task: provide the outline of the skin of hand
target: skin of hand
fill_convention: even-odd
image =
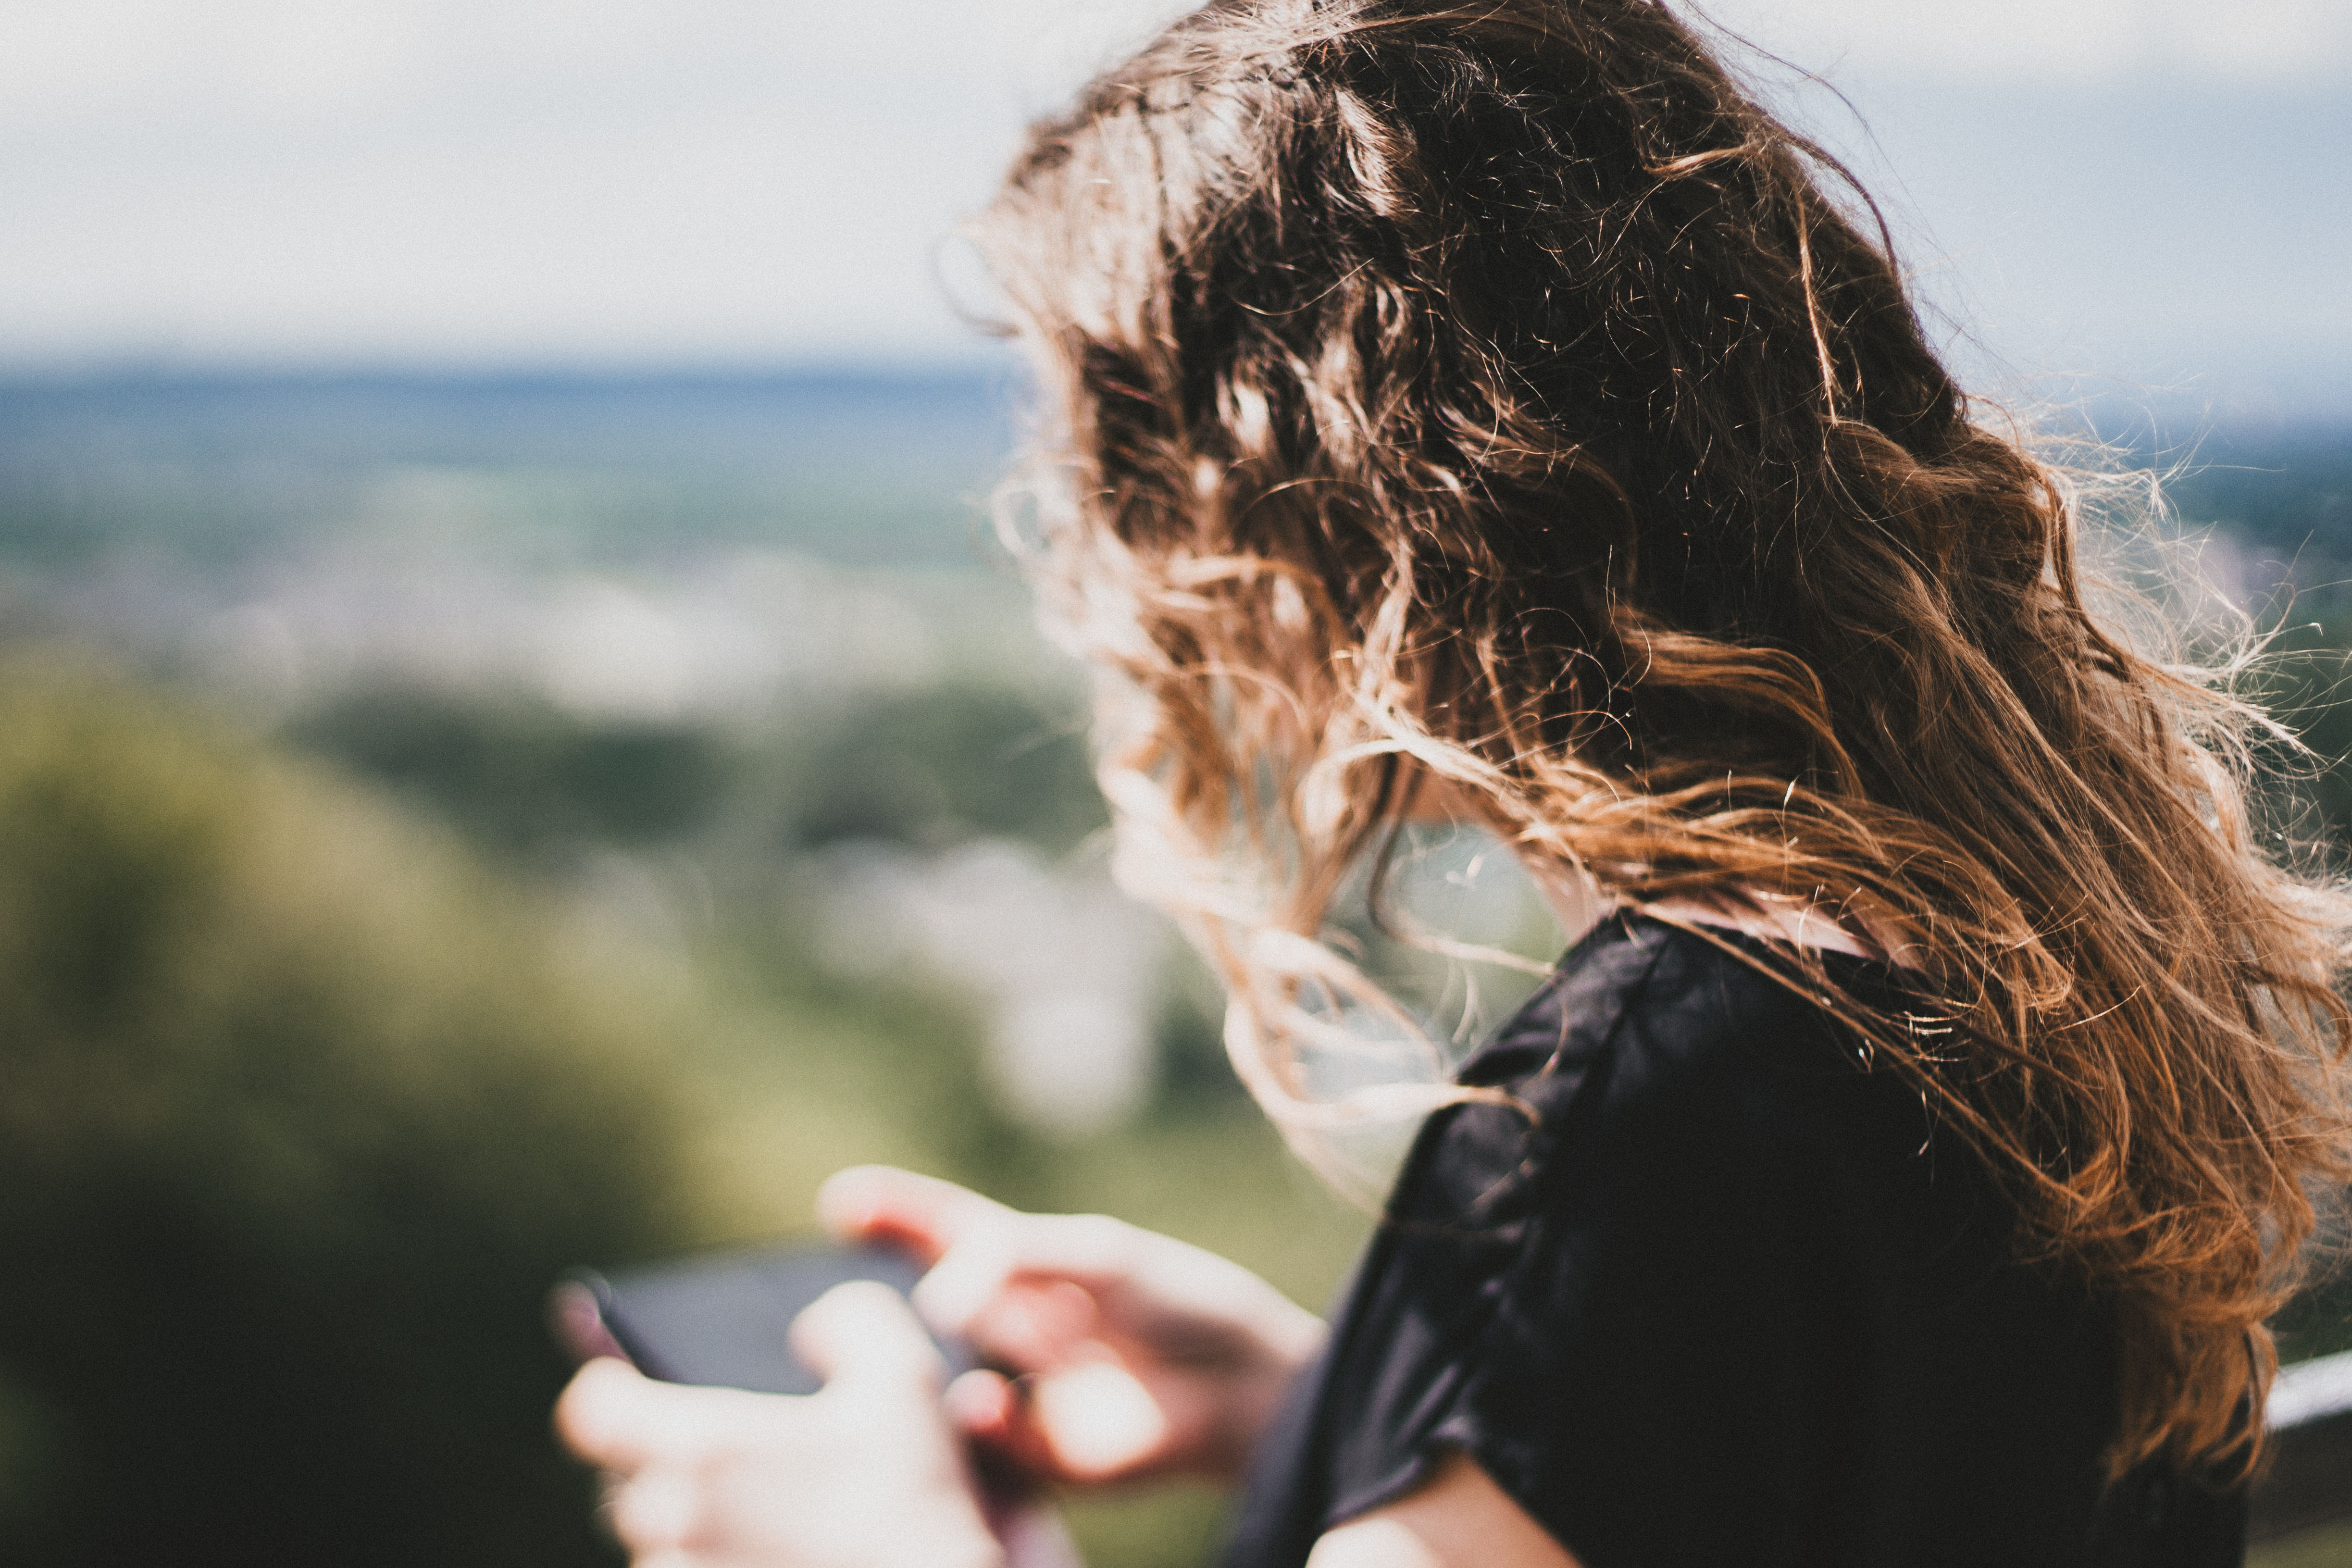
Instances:
[[[1026,1367],[1024,1394],[993,1373],[971,1373],[945,1392],[938,1353],[896,1293],[872,1284],[842,1285],[809,1308],[793,1326],[793,1350],[826,1380],[819,1394],[800,1398],[653,1383],[614,1359],[590,1362],[558,1403],[556,1426],[575,1453],[606,1471],[609,1521],[638,1568],[1078,1568],[1066,1537],[1041,1510],[990,1518],[974,1487],[957,1425],[1002,1443],[1042,1474],[1083,1482],[1189,1471],[1231,1474],[1287,1380],[1320,1343],[1322,1324],[1239,1267],[1181,1243],[1095,1216],[1024,1215],[950,1184],[883,1168],[860,1168],[830,1183],[820,1206],[841,1234],[923,1245],[940,1260],[919,1293],[943,1300],[934,1310]],[[1416,1491],[1325,1534],[1308,1568],[1578,1568],[1573,1559],[1469,1458],[1456,1455]]]
[[[1579,1568],[1575,1559],[1494,1482],[1475,1460],[1458,1453],[1448,1458],[1429,1481],[1400,1500],[1346,1522],[1321,1536],[1309,1557],[1307,1568]]]
[[[792,1397],[654,1383],[616,1359],[593,1360],[578,1373],[557,1405],[556,1427],[575,1453],[607,1472],[609,1524],[640,1568],[1006,1568],[1009,1557],[982,1513],[959,1436],[945,1419],[940,1396],[944,1371],[935,1349],[900,1297],[884,1286],[856,1282],[839,1287],[809,1307],[793,1325],[793,1349],[827,1381],[815,1395]]]
[[[917,1307],[936,1330],[962,1336],[994,1370],[968,1373],[947,1390],[946,1405],[955,1425],[1042,1481],[1086,1487],[1184,1474],[1234,1480],[1295,1374],[1321,1347],[1325,1325],[1244,1268],[1196,1247],[1104,1216],[1024,1215],[951,1184],[887,1167],[856,1167],[835,1175],[820,1194],[818,1214],[838,1237],[900,1244],[933,1266],[914,1294]]]

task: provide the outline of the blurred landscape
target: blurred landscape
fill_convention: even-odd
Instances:
[[[565,1373],[541,1314],[560,1271],[807,1233],[815,1184],[844,1163],[886,1159],[954,1177],[1029,1207],[1114,1211],[1243,1258],[1310,1304],[1333,1289],[1365,1223],[1293,1163],[1223,1064],[1215,988],[1161,921],[1109,888],[1076,670],[1045,648],[980,506],[1013,440],[1009,386],[979,373],[941,376],[20,379],[0,397],[0,1556],[15,1562],[604,1563],[586,1480],[552,1447],[546,1411]],[[1197,1563],[1215,1538],[1214,1500],[1185,1493],[1081,1510],[1078,1528],[1103,1563]],[[1473,889],[1466,852],[1428,846],[1428,889],[1475,903],[1486,934],[1543,952],[1549,922],[1521,893]]]
[[[1314,1306],[1336,1287],[1366,1223],[1292,1163],[1223,1065],[1214,987],[1162,922],[1111,889],[1083,732],[1083,677],[1041,640],[982,505],[1016,437],[1017,388],[1001,374],[21,375],[0,385],[0,1559],[47,1563],[583,1564],[614,1560],[590,1526],[588,1483],[552,1447],[545,1413],[565,1373],[541,1314],[561,1270],[805,1233],[814,1184],[843,1163],[884,1159],[956,1177],[1024,1206],[1107,1210],[1231,1254]],[[2317,755],[2278,814],[2313,858],[2332,860],[2352,812],[2352,718],[2332,705],[2352,628],[2352,426],[2271,424],[2193,430],[2142,458],[2179,465],[2173,528],[2220,595],[2268,620],[2299,658],[2267,679]],[[1547,959],[1557,933],[1495,856],[1448,838],[1421,844],[1406,895],[1423,921]],[[1216,1502],[1185,1493],[1078,1510],[1079,1533],[1100,1568],[1200,1563],[1215,1542]],[[1408,973],[1441,1026],[1467,1045],[1515,994],[1510,973]],[[2352,1344],[2340,1293],[2319,1293],[2284,1324],[2297,1354]]]

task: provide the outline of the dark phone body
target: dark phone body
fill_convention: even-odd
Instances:
[[[906,1294],[924,1271],[908,1255],[894,1248],[816,1244],[703,1257],[664,1265],[614,1271],[576,1270],[556,1288],[550,1310],[557,1335],[578,1358],[619,1353],[647,1375],[668,1382],[793,1394],[814,1394],[821,1383],[788,1349],[787,1330],[799,1312],[835,1286],[853,1280],[875,1280]],[[965,1347],[934,1335],[951,1378],[974,1365]]]

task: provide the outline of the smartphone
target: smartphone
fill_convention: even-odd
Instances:
[[[601,1354],[618,1354],[650,1377],[668,1382],[792,1394],[814,1394],[821,1383],[789,1350],[788,1326],[803,1309],[835,1286],[853,1280],[874,1280],[906,1294],[924,1271],[910,1256],[893,1247],[809,1244],[705,1257],[623,1270],[575,1269],[555,1287],[549,1309],[558,1340],[581,1361]],[[965,1346],[933,1335],[951,1378],[975,1364]]]

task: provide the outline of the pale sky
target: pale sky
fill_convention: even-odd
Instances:
[[[959,214],[982,200],[1024,121],[1180,5],[1151,0],[0,0],[0,363],[683,363],[932,359],[972,352],[936,279],[938,247]],[[1860,121],[1819,89],[1798,90],[1798,110],[1862,163],[1931,291],[1998,363],[2018,372],[2342,379],[2352,354],[2352,0],[1717,0],[1711,15],[1846,92]]]

